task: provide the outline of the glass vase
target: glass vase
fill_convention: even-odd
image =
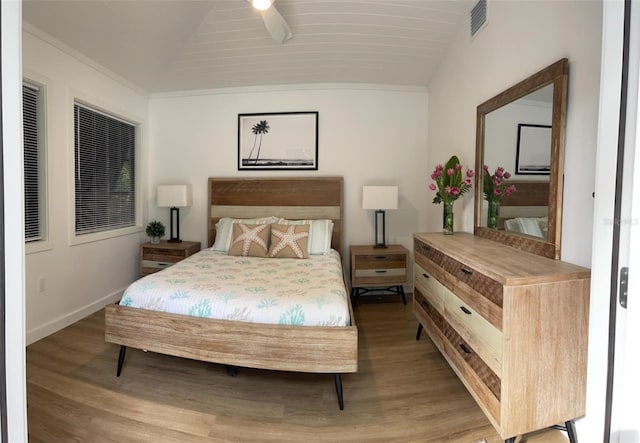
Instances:
[[[453,202],[443,202],[443,234],[450,235],[454,233],[454,221]]]
[[[488,200],[488,206],[487,227],[491,229],[498,229],[498,220],[499,208],[500,204],[499,201]]]

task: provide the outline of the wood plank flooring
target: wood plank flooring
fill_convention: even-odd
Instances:
[[[100,311],[32,345],[27,348],[27,383],[28,421],[30,442],[281,442],[481,442],[496,443],[502,440],[425,334],[420,341],[414,340],[417,324],[411,313],[410,303],[405,307],[396,298],[391,302],[359,303],[355,311],[359,328],[359,373],[343,375],[345,410],[339,411],[332,375],[277,372],[240,368],[238,377],[229,377],[224,366],[128,349],[121,378],[115,376],[119,346],[104,342],[104,312]],[[551,430],[522,438],[522,442],[563,442],[568,440],[558,431]]]

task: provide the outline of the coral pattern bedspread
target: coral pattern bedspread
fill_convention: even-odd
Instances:
[[[162,271],[143,277],[127,288],[120,302],[121,305],[165,312],[217,319],[259,323],[310,326],[350,326],[349,310],[340,257],[334,249],[327,255],[312,256],[308,259],[240,257],[206,249]]]

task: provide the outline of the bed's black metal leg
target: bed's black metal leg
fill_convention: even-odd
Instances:
[[[418,325],[416,336],[416,340],[417,342],[420,338],[423,328],[422,324],[420,322]]]
[[[126,346],[121,346],[120,348],[118,360],[117,373],[117,377],[119,377],[120,376],[126,352]]]
[[[506,441],[505,439],[505,443],[515,443],[516,439],[515,435],[514,437],[508,438]]]
[[[344,409],[343,394],[341,376],[338,372],[335,375],[335,384],[339,405],[339,409],[342,410]]]
[[[238,367],[236,366],[232,366],[226,365],[228,376],[235,377],[238,375]]]

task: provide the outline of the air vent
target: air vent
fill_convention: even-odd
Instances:
[[[478,0],[471,11],[471,36],[473,37],[485,24],[487,20],[487,0]]]

